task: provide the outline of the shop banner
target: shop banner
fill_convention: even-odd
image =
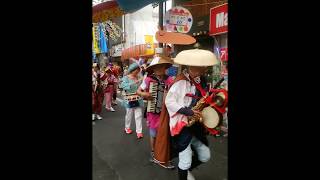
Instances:
[[[153,46],[154,44],[153,39],[153,35],[145,35],[145,43],[147,46],[146,50],[145,51],[145,55],[150,55],[154,54],[154,46]]]
[[[102,23],[99,23],[100,40],[100,45],[99,43],[100,47],[101,53],[106,53],[108,52],[107,41],[105,37],[105,32],[103,31],[103,27]]]
[[[189,32],[192,26],[193,20],[192,14],[190,13],[188,9],[178,6],[176,7],[174,7],[166,12],[165,17],[165,23],[166,31],[172,32],[187,33]]]
[[[98,45],[96,33],[96,29],[93,27],[92,31],[93,41],[93,49],[96,54],[100,53],[100,51],[98,47]]]
[[[210,19],[209,34],[212,35],[216,35],[228,32],[228,4],[224,4],[210,9]]]

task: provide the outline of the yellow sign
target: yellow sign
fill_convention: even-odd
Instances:
[[[154,53],[154,48],[153,35],[145,35],[145,43],[147,46],[145,51],[145,55],[153,55]]]
[[[93,43],[94,51],[96,54],[100,53],[100,50],[99,50],[96,38],[95,33],[95,29],[93,26],[92,31],[92,37]]]

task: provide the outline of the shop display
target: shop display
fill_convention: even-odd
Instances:
[[[122,29],[115,23],[109,20],[107,20],[107,21],[99,23],[93,23],[93,50],[96,54],[101,53],[106,53],[108,50],[107,46],[109,39],[113,39],[111,40],[116,41],[121,37],[122,31]]]

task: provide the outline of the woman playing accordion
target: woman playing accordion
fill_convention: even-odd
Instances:
[[[164,94],[168,87],[173,81],[173,79],[166,75],[166,70],[171,66],[173,62],[170,58],[164,57],[155,57],[150,64],[146,69],[148,76],[144,80],[136,93],[141,96],[148,101],[147,108],[147,126],[149,127],[150,141],[151,152],[151,156],[150,160],[154,163],[154,151],[155,139],[157,134],[157,130],[159,125],[159,121],[161,109],[164,101]],[[174,168],[171,165],[166,168]]]

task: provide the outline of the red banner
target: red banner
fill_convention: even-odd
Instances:
[[[228,32],[228,3],[221,5],[210,9],[210,19],[209,34],[211,35],[215,35],[224,33]]]

